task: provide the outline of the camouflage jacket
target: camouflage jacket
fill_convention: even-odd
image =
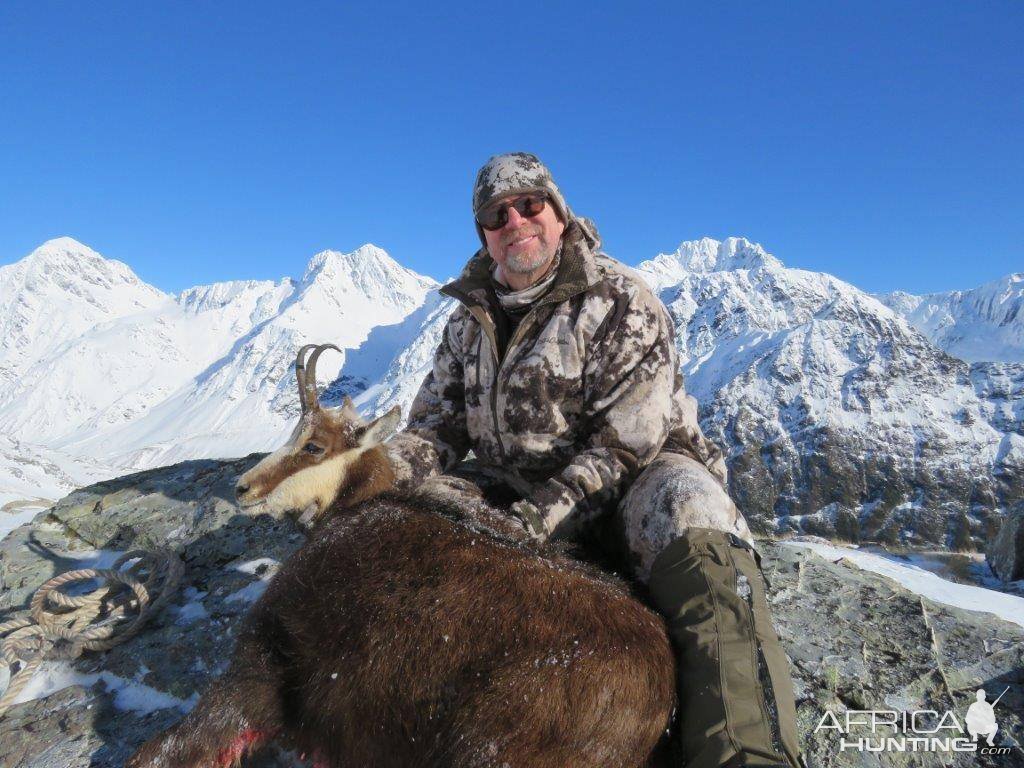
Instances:
[[[699,430],[696,400],[684,392],[670,319],[664,306],[635,272],[599,251],[599,240],[588,225],[573,219],[565,231],[557,277],[548,292],[534,302],[509,339],[503,338],[504,319],[491,282],[492,259],[484,248],[471,259],[458,279],[441,290],[462,302],[448,320],[430,372],[414,400],[406,429],[389,441],[400,478],[417,482],[426,476],[450,470],[472,450],[481,465],[538,506],[549,532],[563,535],[617,504],[630,482],[662,449],[691,454],[725,484],[726,470],[721,451]]]

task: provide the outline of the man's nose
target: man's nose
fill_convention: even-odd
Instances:
[[[515,207],[511,205],[507,207],[508,219],[505,226],[510,229],[517,229],[525,219],[515,208]]]

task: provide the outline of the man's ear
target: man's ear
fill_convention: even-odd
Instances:
[[[364,429],[360,438],[360,447],[365,448],[370,448],[384,441],[396,431],[401,419],[401,409],[399,405],[395,405],[392,409],[368,424]]]

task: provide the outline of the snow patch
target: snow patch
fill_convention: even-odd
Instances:
[[[9,511],[0,511],[0,541],[7,537],[11,532],[22,525],[31,521],[38,513],[47,508],[43,506],[28,506]]]
[[[955,583],[942,578],[930,571],[913,564],[901,564],[881,555],[815,541],[787,540],[779,542],[786,546],[808,549],[826,559],[833,561],[842,558],[862,569],[887,577],[913,592],[936,602],[968,610],[990,613],[1024,628],[1024,598],[980,587]]]
[[[256,576],[262,580],[267,581],[273,576],[280,564],[277,560],[268,557],[264,557],[237,564],[231,566],[234,570],[251,575]]]
[[[187,700],[183,700],[145,685],[140,682],[126,679],[105,671],[98,673],[83,673],[76,671],[68,661],[48,661],[42,663],[36,673],[14,701],[18,704],[44,698],[67,687],[78,686],[89,689],[101,680],[106,690],[114,695],[114,706],[121,711],[131,711],[144,715],[162,709],[175,708],[186,714],[193,708],[199,697],[197,692]]]
[[[268,586],[268,582],[264,581],[254,581],[245,587],[229,595],[225,599],[226,602],[236,602],[253,603],[260,598]]]

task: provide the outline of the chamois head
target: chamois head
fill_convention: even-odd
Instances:
[[[401,418],[399,405],[370,423],[362,419],[347,395],[339,408],[321,407],[316,387],[315,367],[320,354],[327,349],[342,350],[331,344],[307,344],[299,350],[295,364],[301,410],[299,420],[287,442],[241,476],[236,487],[237,500],[243,508],[260,507],[270,512],[302,512],[301,521],[307,524],[332,506],[350,506],[386,490],[393,482],[394,477],[385,454],[378,444],[395,430]],[[307,364],[303,358],[312,349]]]

